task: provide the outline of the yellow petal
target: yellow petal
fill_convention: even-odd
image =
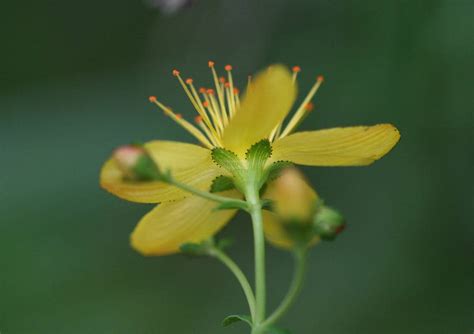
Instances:
[[[199,242],[208,239],[220,230],[233,216],[237,210],[227,210],[213,211],[217,204],[211,201],[195,196],[191,196],[180,201],[168,202],[159,205],[143,217],[131,235],[131,246],[144,255],[165,255],[179,252],[180,245],[190,242]],[[224,196],[238,196],[235,191],[220,193]]]
[[[277,216],[273,213],[265,210],[263,213],[264,231],[266,239],[273,245],[279,248],[288,249],[293,249],[294,243],[288,236],[283,224],[278,220]],[[315,245],[320,239],[317,235],[311,241],[310,245]]]
[[[173,176],[180,181],[202,190],[207,190],[215,177],[223,173],[212,161],[209,150],[195,145],[177,142],[161,141],[152,141],[145,145],[153,159],[156,161],[163,170],[171,169]],[[151,182],[136,182],[124,181],[122,173],[114,159],[110,159],[103,165],[100,176],[100,183],[103,188],[115,195],[119,197],[130,201],[144,203],[156,203],[184,198],[191,195],[177,188],[164,183],[155,181]]]
[[[361,126],[341,128],[337,128],[307,132],[301,132],[293,134],[278,140],[273,145],[273,154],[272,159],[276,160],[286,160],[291,161],[297,164],[315,166],[360,166],[370,164],[379,159],[390,151],[398,141],[400,137],[399,131],[392,124],[381,124],[373,126]]]
[[[292,83],[292,78],[290,73],[287,68],[281,65],[274,65],[259,73],[252,81],[246,92],[240,108],[224,131],[223,143],[226,148],[242,156],[250,146],[260,140],[268,137],[271,132],[286,116],[294,102],[296,95],[296,85]]]

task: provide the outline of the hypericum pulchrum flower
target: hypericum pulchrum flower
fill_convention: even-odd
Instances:
[[[398,130],[390,124],[380,124],[372,126],[360,126],[301,132],[294,131],[312,109],[311,101],[323,82],[323,78],[319,76],[303,101],[289,117],[289,113],[296,99],[298,67],[293,67],[293,73],[281,64],[273,65],[259,73],[249,81],[245,94],[242,100],[232,78],[232,65],[225,66],[226,77],[219,77],[213,62],[209,62],[215,87],[196,89],[191,78],[183,79],[177,69],[173,72],[197,113],[195,126],[154,97],[150,97],[150,101],[155,104],[174,121],[195,137],[199,145],[178,142],[158,140],[143,144],[146,150],[162,170],[171,170],[175,179],[201,190],[209,190],[213,180],[220,175],[230,175],[227,171],[215,164],[211,158],[211,149],[218,147],[234,152],[245,166],[245,152],[254,144],[264,139],[270,140],[273,153],[267,164],[282,160],[300,165],[319,166],[358,166],[369,165],[389,152],[398,141],[400,136]],[[215,204],[205,199],[194,196],[171,185],[159,181],[143,182],[131,182],[125,178],[115,159],[109,159],[101,170],[101,185],[113,194],[131,201],[145,203],[161,203],[141,220],[131,237],[132,246],[142,254],[151,255],[164,255],[178,252],[180,245],[189,242],[197,242],[207,239],[223,227],[234,216],[235,210],[214,211]],[[225,194],[234,197],[243,196],[234,189]]]

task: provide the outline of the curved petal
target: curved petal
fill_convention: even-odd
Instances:
[[[291,75],[288,69],[284,65],[273,65],[258,74],[252,81],[246,92],[240,107],[225,130],[223,140],[226,148],[242,156],[250,146],[260,140],[268,137],[273,129],[285,118],[294,102],[297,90],[296,85],[292,81]]]
[[[312,210],[308,205],[314,208],[314,203],[320,199],[315,190],[306,182],[304,178],[294,177],[288,180],[284,180],[285,184],[281,185],[279,181],[284,175],[275,181],[269,184],[263,198],[274,201],[275,212],[279,212],[282,206],[289,206],[282,211],[297,212],[301,210],[295,206],[295,201],[300,202],[302,207],[303,211]],[[265,210],[263,212],[264,231],[266,239],[272,244],[277,247],[285,249],[290,249],[294,247],[294,242],[289,236],[285,229],[284,224],[276,213]],[[309,245],[313,245],[321,239],[315,236]],[[306,211],[301,217],[307,215]],[[291,182],[293,184],[287,184]],[[306,206],[304,202],[307,202]],[[287,196],[292,196],[292,198]]]
[[[213,211],[217,204],[211,201],[195,196],[192,196],[180,201],[168,202],[159,205],[143,217],[131,235],[131,246],[143,255],[165,255],[179,252],[179,249],[182,244],[189,242],[199,242],[208,239],[220,230],[235,214],[237,210],[227,210]],[[232,191],[223,193],[221,195],[237,197],[237,192]]]
[[[177,142],[159,141],[152,141],[145,145],[153,158],[159,165],[163,169],[171,169],[174,177],[180,181],[202,190],[208,189],[215,177],[222,174],[222,170],[217,167],[212,161],[209,150],[203,148],[195,145]],[[158,181],[148,182],[130,182],[124,180],[122,172],[118,167],[114,159],[110,159],[102,166],[100,177],[100,185],[106,190],[119,197],[130,201],[144,203],[156,203],[184,198],[191,195],[190,194],[170,185]]]
[[[288,237],[283,224],[279,221],[277,217],[274,213],[264,210],[263,213],[264,233],[267,240],[269,242],[276,247],[288,250],[293,248],[294,242]],[[314,245],[321,240],[316,235],[311,241],[310,245]]]
[[[340,128],[336,128],[307,132],[301,132],[293,134],[278,140],[273,145],[273,154],[272,159],[277,160],[286,160],[291,161],[297,164],[315,166],[357,166],[368,165],[379,159],[390,151],[398,141],[400,137],[399,131],[392,124],[381,124],[373,126],[361,126]]]

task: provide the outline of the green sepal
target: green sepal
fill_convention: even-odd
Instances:
[[[284,221],[283,226],[288,237],[292,240],[298,245],[308,245],[311,241],[315,234],[312,224],[303,222],[296,220],[292,220],[288,221]]]
[[[210,188],[210,192],[212,193],[216,193],[228,190],[235,189],[235,186],[233,181],[232,178],[222,175],[217,177],[213,180]]]
[[[249,169],[254,170],[263,168],[267,160],[271,157],[272,153],[272,148],[270,143],[268,139],[264,139],[254,144],[247,150],[246,155],[246,160],[248,161],[248,165]]]
[[[289,161],[277,161],[273,163],[266,169],[267,179],[267,181],[272,181],[276,179],[281,175],[282,171],[288,168],[293,167],[295,167],[293,163]]]
[[[251,319],[251,317],[247,315],[229,315],[231,316],[227,316],[222,322],[222,325],[225,327],[238,322],[244,322],[248,324],[251,328],[253,325]]]
[[[207,255],[212,247],[213,242],[211,241],[213,240],[209,240],[199,243],[185,243],[180,246],[180,250],[183,254],[191,256],[200,256]]]
[[[233,152],[229,150],[222,148],[217,147],[212,149],[211,156],[214,162],[219,166],[225,169],[229,172],[234,176],[243,174],[244,168],[240,160],[237,155]]]
[[[147,153],[138,159],[133,169],[133,173],[135,174],[138,181],[149,181],[158,180],[158,181],[162,180],[162,174],[158,167],[151,157]]]
[[[220,204],[213,209],[213,211],[225,210],[234,209],[240,209],[245,211],[249,210],[248,209],[246,202],[240,201],[241,202],[235,201],[229,201]]]
[[[216,246],[218,249],[223,250],[227,249],[233,245],[234,243],[234,239],[232,238],[224,238],[217,240],[216,245]]]
[[[271,326],[266,329],[265,334],[291,334],[291,332],[289,330],[280,328],[275,326]]]

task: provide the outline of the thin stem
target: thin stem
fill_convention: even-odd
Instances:
[[[253,225],[254,241],[255,269],[256,306],[255,320],[254,323],[257,327],[265,319],[266,297],[265,265],[265,243],[263,229],[262,209],[258,191],[254,184],[250,184],[246,192],[246,199],[248,203]]]
[[[243,209],[247,208],[247,203],[243,200],[232,198],[211,193],[194,188],[186,184],[180,182],[176,180],[170,176],[164,181],[183,190],[203,198],[220,203],[233,204]]]
[[[223,264],[227,266],[237,279],[239,282],[243,290],[247,300],[252,318],[254,321],[255,315],[255,298],[251,287],[245,275],[235,262],[228,256],[224,252],[217,248],[212,248],[209,254],[220,260]]]
[[[289,290],[279,306],[277,308],[267,319],[262,325],[264,327],[271,325],[277,321],[287,312],[294,302],[296,298],[299,294],[301,290],[303,283],[306,267],[307,253],[308,253],[306,248],[299,248],[294,252],[295,258],[295,273]]]

